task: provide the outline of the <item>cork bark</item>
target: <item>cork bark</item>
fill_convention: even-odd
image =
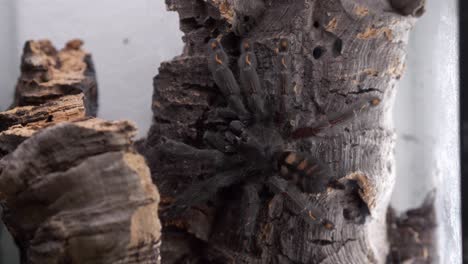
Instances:
[[[387,263],[391,264],[406,263],[440,263],[436,242],[436,236],[437,220],[435,206],[435,192],[431,192],[427,196],[422,205],[418,208],[411,209],[399,216],[393,208],[389,208],[387,217],[388,225],[388,230],[390,245],[390,252]]]
[[[62,122],[80,120],[86,118],[84,103],[84,98],[81,93],[76,95],[64,96],[41,105],[33,106],[23,106],[14,108],[0,113],[0,158],[14,151],[18,145],[38,131],[46,127],[52,126]]]
[[[235,59],[239,54],[239,44],[243,37],[248,37],[255,42],[259,74],[269,94],[274,94],[272,90],[276,81],[273,62],[279,38],[287,38],[291,44],[293,90],[291,95],[294,99],[290,111],[295,128],[307,126],[329,114],[343,111],[349,105],[366,96],[378,97],[383,102],[376,109],[360,115],[347,124],[333,128],[316,137],[292,145],[292,149],[309,153],[329,166],[332,176],[338,179],[337,184],[323,193],[309,196],[311,204],[324,209],[325,217],[333,222],[336,228],[332,231],[305,224],[300,218],[289,213],[288,206],[280,196],[271,196],[262,200],[261,212],[255,224],[257,228],[254,248],[242,245],[234,234],[239,228],[237,219],[244,206],[241,200],[227,201],[204,206],[203,210],[193,209],[180,216],[176,222],[162,218],[163,228],[162,258],[164,263],[385,263],[390,250],[387,232],[387,210],[395,180],[393,155],[395,138],[391,115],[397,84],[404,71],[408,36],[417,16],[422,14],[424,1],[350,0],[253,1],[262,3],[246,5],[242,0],[166,0],[168,8],[178,12],[185,45],[183,53],[171,61],[162,63],[158,74],[155,78],[153,103],[154,123],[141,150],[147,158],[154,180],[161,192],[162,211],[189,186],[212,174],[214,169],[210,161],[194,161],[161,155],[157,148],[163,136],[200,148],[207,148],[202,139],[208,112],[221,96],[208,71],[206,45],[210,38],[220,38],[236,70]],[[237,30],[247,16],[250,23],[247,31]],[[257,6],[264,10],[251,10]]]
[[[158,215],[159,193],[152,181],[150,172],[144,158],[136,152],[133,146],[133,138],[136,134],[136,127],[128,121],[111,122],[91,117],[97,113],[97,85],[90,55],[81,49],[82,41],[69,41],[64,49],[57,51],[49,41],[27,41],[22,59],[21,75],[18,82],[14,103],[11,109],[0,113],[0,200],[2,208],[2,220],[18,246],[22,263],[160,263],[161,226]]]
[[[27,41],[24,46],[21,61],[21,73],[16,86],[14,102],[10,108],[18,106],[39,105],[62,96],[67,95],[84,94],[86,113],[91,116],[96,116],[98,105],[98,95],[96,75],[91,55],[82,49],[83,42],[78,39],[67,42],[65,47],[58,51],[49,40]]]

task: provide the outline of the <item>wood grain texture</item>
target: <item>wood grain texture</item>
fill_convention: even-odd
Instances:
[[[343,112],[350,105],[367,96],[378,97],[383,101],[376,109],[357,117],[351,122],[328,131],[312,139],[291,144],[290,149],[309,153],[329,166],[333,177],[338,179],[337,185],[318,195],[309,195],[310,203],[324,210],[324,216],[335,224],[335,230],[331,231],[308,225],[288,210],[288,205],[281,196],[262,198],[262,208],[256,223],[257,231],[254,248],[243,245],[235,234],[239,228],[238,214],[245,207],[240,200],[224,201],[186,212],[177,222],[168,222],[163,218],[163,263],[385,263],[389,249],[386,219],[389,202],[395,179],[393,172],[394,160],[393,154],[395,137],[391,120],[391,112],[397,83],[404,71],[408,36],[415,19],[411,16],[403,16],[387,1],[354,0],[306,1],[266,1],[262,17],[246,36],[255,42],[259,73],[267,93],[273,95],[276,81],[273,59],[279,38],[287,38],[291,44],[294,88],[289,95],[293,98],[288,115],[293,116],[292,128],[307,126],[322,119],[326,115]],[[140,148],[148,160],[155,182],[161,190],[163,206],[169,203],[188,186],[213,173],[213,161],[195,161],[163,155],[157,150],[163,136],[201,148],[207,148],[202,139],[203,132],[209,128],[203,124],[220,96],[208,70],[206,58],[206,44],[210,38],[223,36],[221,40],[234,68],[241,38],[230,32],[236,0],[225,1],[167,0],[168,9],[178,11],[186,45],[183,54],[161,65],[159,75],[155,77],[153,102],[154,122],[145,145]]]
[[[38,131],[46,127],[52,126],[62,122],[82,120],[86,118],[83,94],[64,96],[52,101],[49,101],[41,105],[33,106],[23,106],[14,108],[4,112],[0,112],[0,158],[16,149],[18,145]]]

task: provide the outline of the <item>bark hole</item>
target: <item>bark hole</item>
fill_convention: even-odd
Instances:
[[[318,60],[319,59],[320,59],[327,50],[324,47],[320,46],[316,46],[318,47],[314,48],[313,53],[313,57]]]
[[[340,56],[342,52],[343,42],[341,39],[337,38],[334,43],[333,46],[333,51],[332,49],[334,57],[336,57]]]

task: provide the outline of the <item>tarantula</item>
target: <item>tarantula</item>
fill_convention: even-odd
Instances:
[[[241,234],[247,238],[254,234],[256,218],[260,210],[259,193],[265,190],[273,194],[281,194],[292,203],[291,211],[311,224],[319,224],[330,230],[335,227],[332,222],[320,216],[320,209],[312,207],[304,193],[316,193],[325,190],[331,177],[326,167],[306,153],[299,153],[285,149],[288,143],[296,139],[311,137],[324,129],[349,119],[359,112],[379,104],[379,98],[369,98],[352,105],[348,111],[330,116],[324,121],[313,127],[308,127],[292,130],[287,113],[290,100],[291,78],[291,59],[289,55],[289,40],[280,38],[276,54],[276,63],[278,70],[278,85],[275,96],[268,96],[256,71],[257,62],[252,40],[244,39],[241,45],[241,54],[238,60],[240,86],[229,66],[229,59],[219,40],[213,39],[209,42],[208,55],[209,68],[215,82],[226,102],[227,107],[216,109],[216,115],[223,120],[225,125],[215,131],[207,131],[204,135],[204,141],[211,148],[205,149],[198,149],[177,141],[166,139],[160,146],[161,152],[189,159],[213,159],[218,172],[213,176],[191,186],[176,199],[170,210],[185,209],[195,205],[204,203],[226,187],[241,186],[245,214],[242,220]]]

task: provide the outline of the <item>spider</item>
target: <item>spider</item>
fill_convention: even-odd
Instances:
[[[163,153],[189,159],[209,159],[214,161],[216,172],[213,176],[190,186],[176,198],[170,208],[175,213],[207,202],[224,189],[235,186],[241,193],[244,209],[240,234],[246,239],[254,235],[256,219],[261,208],[260,193],[266,192],[274,195],[281,194],[293,204],[289,209],[292,213],[301,217],[308,223],[322,226],[329,230],[334,229],[334,223],[320,216],[320,209],[312,207],[305,194],[323,192],[329,184],[331,177],[326,166],[306,153],[301,153],[286,149],[289,143],[298,139],[312,137],[322,130],[350,119],[359,112],[378,105],[381,101],[377,98],[369,98],[361,100],[342,113],[329,116],[323,121],[312,127],[306,127],[293,130],[289,124],[290,119],[287,114],[292,86],[291,79],[291,58],[289,54],[290,42],[286,39],[280,38],[276,51],[276,63],[278,71],[278,86],[272,96],[268,96],[256,71],[257,63],[253,42],[249,39],[244,39],[241,44],[241,54],[238,60],[239,76],[239,84],[229,66],[229,59],[218,38],[210,40],[208,46],[208,65],[215,82],[228,106],[216,109],[216,116],[223,120],[223,125],[214,130],[209,130],[202,136],[208,148],[199,149],[178,141],[165,138],[159,148]]]

